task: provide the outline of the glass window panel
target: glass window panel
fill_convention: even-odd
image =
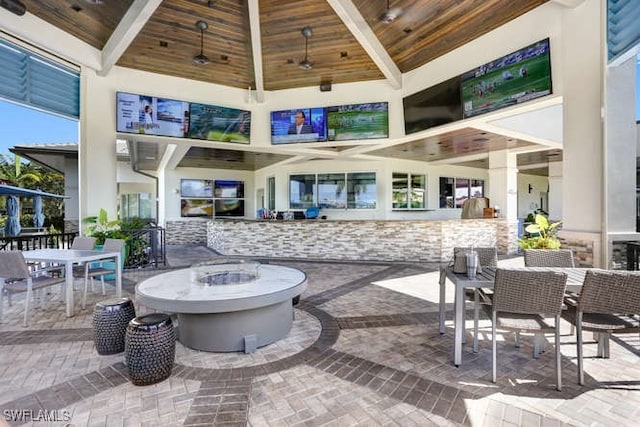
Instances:
[[[316,193],[316,174],[301,174],[299,175],[291,175],[289,178],[289,186],[290,190],[289,205],[289,209],[303,209],[316,206]]]
[[[275,177],[270,177],[267,179],[268,197],[268,209],[272,211],[275,210]]]
[[[461,208],[464,203],[469,197],[469,179],[463,178],[456,178],[455,183],[455,208]]]
[[[411,192],[410,207],[413,209],[424,209],[425,207],[426,180],[426,175],[411,175]]]
[[[484,181],[482,180],[471,180],[470,183],[470,193],[471,197],[484,197]]]
[[[454,191],[455,179],[446,177],[440,177],[439,191],[440,203],[440,208],[455,208],[454,197]]]
[[[409,178],[409,175],[404,173],[393,173],[392,178],[392,209],[403,209],[408,207]]]
[[[322,208],[344,209],[347,205],[347,192],[344,173],[332,173],[328,174],[318,174],[318,206]]]
[[[363,172],[359,173],[347,173],[347,207],[350,209],[375,209],[377,205],[377,197],[376,176],[374,172]]]

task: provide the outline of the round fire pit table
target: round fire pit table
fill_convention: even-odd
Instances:
[[[296,269],[278,265],[254,263],[249,269],[245,262],[229,260],[169,272],[148,278],[136,286],[136,302],[159,311],[178,314],[178,339],[183,344],[194,349],[216,352],[243,351],[248,353],[285,337],[291,328],[293,321],[292,299],[306,290],[307,279],[305,273]]]

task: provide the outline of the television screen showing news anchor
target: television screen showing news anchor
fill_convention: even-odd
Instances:
[[[304,108],[271,112],[271,126],[272,144],[326,141],[326,112],[324,108]]]

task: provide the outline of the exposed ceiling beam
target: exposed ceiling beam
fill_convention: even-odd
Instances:
[[[259,10],[259,4],[258,0],[249,0],[248,3],[251,40],[254,72],[256,101],[260,103],[264,102],[264,82],[262,58],[261,36]]]
[[[394,89],[402,89],[402,74],[401,72],[371,29],[351,0],[326,0],[329,4],[362,46],[387,79]]]
[[[103,76],[107,75],[111,69],[117,62],[141,30],[158,7],[162,2],[162,0],[135,0],[112,34],[102,50],[102,68],[98,71],[98,75]]]
[[[552,2],[567,8],[575,8],[584,3],[585,0],[551,0]]]

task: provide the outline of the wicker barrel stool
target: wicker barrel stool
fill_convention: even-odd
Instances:
[[[133,318],[127,327],[125,341],[125,363],[128,368],[130,380],[135,385],[148,385],[163,381],[170,376],[173,366],[175,355],[176,336],[173,324],[169,315],[161,313],[153,313]]]
[[[112,298],[96,303],[92,319],[94,340],[95,346],[99,355],[106,355],[120,353],[124,351],[125,347],[125,335],[127,326],[131,320],[135,318],[135,309],[132,301],[128,298]]]

